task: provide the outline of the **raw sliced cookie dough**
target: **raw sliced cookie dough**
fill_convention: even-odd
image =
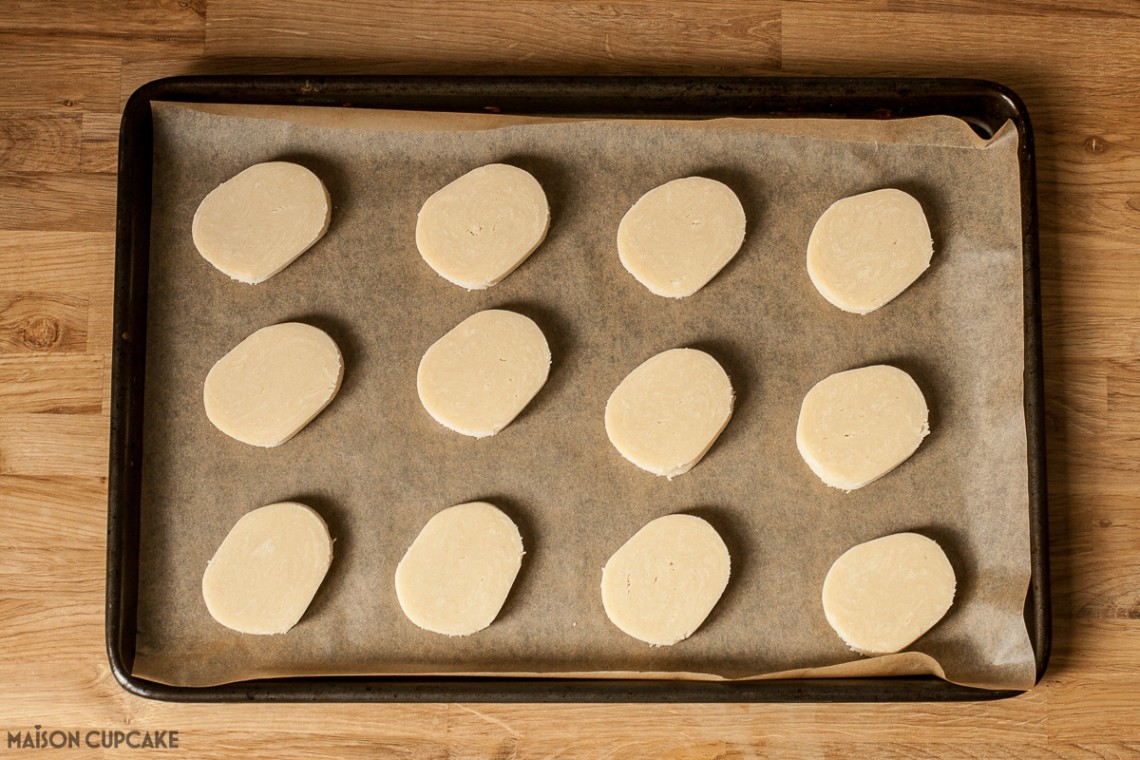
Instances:
[[[848,550],[835,561],[824,580],[822,600],[827,621],[851,649],[866,655],[895,653],[907,647],[941,620],[953,603],[956,586],[955,574],[943,550],[931,539],[915,533],[898,533],[860,544]]]
[[[520,569],[524,552],[520,533],[511,519],[493,505],[485,502],[472,502],[448,508],[438,513],[428,521],[397,566],[395,583],[398,600],[406,616],[416,625],[426,630],[451,636],[466,636],[486,628],[495,620],[505,602]]]
[[[278,446],[295,435],[329,404],[339,389],[343,374],[343,361],[336,343],[324,331],[306,324],[291,322],[262,328],[245,339],[215,364],[206,377],[203,393],[206,413],[211,422],[224,433],[247,444],[264,447]]]
[[[543,189],[534,177],[522,169],[506,164],[490,164],[473,170],[450,183],[429,197],[419,212],[416,230],[416,243],[423,259],[444,279],[469,290],[484,289],[499,282],[521,264],[542,242],[547,234],[550,218],[549,206]]]
[[[327,189],[313,172],[297,164],[277,161],[253,165],[217,187],[204,198],[196,211],[192,225],[193,240],[200,254],[215,267],[233,279],[250,284],[263,282],[286,267],[319,240],[327,231],[331,215],[331,204]]]
[[[701,460],[727,425],[732,415],[734,396],[732,385],[726,373],[713,357],[699,350],[682,348],[669,350],[656,355],[632,371],[611,394],[605,408],[605,428],[610,441],[623,457],[642,469],[671,479],[688,471]]]
[[[694,294],[712,279],[739,251],[745,235],[745,212],[735,193],[723,183],[702,177],[688,177],[671,181],[646,193],[630,208],[619,225],[617,243],[620,262],[639,282],[656,295],[681,299]]]
[[[926,217],[919,202],[907,193],[896,189],[883,189],[842,199],[834,203],[818,220],[808,241],[807,268],[810,279],[823,297],[840,309],[859,314],[867,314],[888,303],[909,287],[929,266],[933,251],[932,238]]]
[[[834,374],[816,384],[804,398],[797,426],[796,438],[799,451],[805,462],[825,484],[848,492],[862,487],[885,475],[912,455],[929,432],[927,404],[921,391],[911,377],[903,371],[887,365],[878,365]]]
[[[238,520],[210,560],[202,580],[202,593],[211,616],[222,625],[239,632],[253,634],[279,634],[288,632],[303,616],[322,582],[332,561],[332,541],[326,524],[317,512],[305,505],[293,502],[281,502],[255,509]]]
[[[493,435],[510,423],[527,405],[547,381],[551,360],[550,350],[541,329],[529,318],[507,310],[486,310],[470,316],[433,344],[425,353],[419,365],[417,376],[417,388],[422,405],[437,422],[454,431],[477,438]]]
[[[626,634],[655,646],[668,646],[691,636],[705,620],[724,592],[730,576],[730,556],[720,535],[705,521],[692,515],[676,514],[653,520],[641,529],[610,557],[602,572],[601,591],[604,608],[611,622]]]

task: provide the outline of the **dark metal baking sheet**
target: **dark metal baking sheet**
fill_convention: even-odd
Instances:
[[[1022,692],[966,688],[931,677],[777,680],[733,682],[476,677],[326,677],[262,679],[202,688],[167,686],[131,675],[137,620],[140,497],[152,160],[151,101],[331,106],[551,116],[638,118],[790,117],[891,119],[943,114],[961,118],[986,138],[1011,119],[1018,129],[1022,207],[1025,327],[1025,396],[1032,575],[1024,613],[1040,680],[1047,663],[1051,642],[1036,194],[1033,133],[1024,105],[1014,92],[993,82],[958,79],[848,78],[607,78],[303,76],[204,76],[163,79],[143,86],[127,102],[120,131],[107,548],[106,641],[111,670],[124,689],[147,698],[177,701],[565,702],[616,702],[953,701],[1007,698]]]

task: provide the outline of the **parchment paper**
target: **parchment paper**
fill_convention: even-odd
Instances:
[[[258,677],[345,674],[541,674],[707,678],[931,673],[955,682],[990,688],[1027,688],[1034,683],[1034,660],[1023,617],[1030,568],[1023,382],[1022,264],[1016,131],[1009,124],[989,143],[950,117],[887,122],[785,120],[649,121],[550,121],[513,117],[157,104],[154,109],[154,172],[146,377],[141,556],[136,675],[171,684],[200,686]],[[496,623],[470,638],[448,638],[417,629],[401,614],[392,584],[395,566],[426,520],[442,508],[478,498],[495,502],[519,524],[527,552],[518,581]],[[303,620],[284,636],[245,636],[221,627],[208,615],[199,588],[206,563],[242,513],[278,500],[301,500],[324,514],[336,541],[332,569]],[[209,424],[201,402],[202,382],[214,362],[260,326],[302,320],[329,331],[346,355],[345,383],[335,401],[297,437],[277,449],[257,449],[230,439]],[[599,597],[600,570],[613,551],[650,519],[679,511],[701,515],[723,535],[732,555],[732,577],[725,595],[696,635],[672,647],[654,648],[626,636],[608,622]],[[831,373],[874,363],[892,363],[914,375],[930,403],[932,433],[913,457],[886,477],[849,495],[822,485],[797,455],[795,428],[800,402],[811,385]],[[466,316],[486,308],[511,308],[536,320],[554,353],[550,381],[518,419],[495,437],[475,441],[434,423],[416,398],[415,370],[425,349]],[[819,590],[830,563],[855,543],[904,530],[923,532],[944,546],[959,578],[956,602],[946,618],[902,655],[867,659],[851,653],[824,620]],[[469,293],[439,278],[419,257],[414,240],[415,215],[429,194],[474,167],[497,160],[522,166],[542,182],[553,208],[550,235],[534,255],[498,286]],[[613,450],[603,428],[604,401],[629,370],[659,351],[682,345],[706,349],[729,371],[738,397],[734,417],[705,460],[672,482],[637,469]],[[296,160],[323,177],[334,203],[328,235],[281,274],[256,287],[231,281],[196,253],[189,230],[196,205],[215,186],[257,161]],[[824,302],[805,275],[806,240],[818,216],[839,197],[890,186],[918,197],[931,221],[935,250],[932,267],[897,300],[869,316],[849,315]],[[737,191],[748,214],[747,238],[738,256],[702,292],[678,301],[653,296],[621,268],[614,245],[618,221],[639,196],[663,182],[694,173],[719,179]]]

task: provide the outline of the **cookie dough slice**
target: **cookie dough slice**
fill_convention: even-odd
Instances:
[[[491,164],[473,170],[452,182],[429,197],[419,212],[416,229],[416,243],[423,259],[444,279],[469,290],[484,289],[499,282],[521,264],[544,240],[549,227],[550,213],[546,196],[539,182],[525,170],[506,164]]]
[[[422,357],[417,374],[417,388],[422,405],[436,421],[455,432],[478,438],[494,435],[510,423],[527,405],[547,381],[551,360],[550,350],[541,329],[529,318],[507,310],[486,310],[470,316],[433,344]]]
[[[838,308],[857,314],[867,314],[888,303],[904,291],[929,267],[933,251],[930,229],[921,205],[911,195],[896,189],[883,189],[839,200],[826,210],[815,225],[808,243],[807,268],[810,279],[822,296]]]
[[[898,533],[860,544],[848,550],[835,561],[824,580],[822,600],[827,621],[848,646],[857,652],[868,655],[895,653],[907,647],[942,619],[953,603],[956,587],[955,574],[945,554],[935,541],[915,533]]]
[[[343,374],[343,361],[336,343],[320,329],[301,323],[283,323],[258,330],[245,339],[215,364],[206,377],[203,393],[206,416],[221,432],[247,444],[263,447],[275,447],[292,438],[329,404],[339,389]]]
[[[700,350],[681,348],[657,354],[632,371],[612,393],[605,408],[605,428],[610,441],[623,457],[642,469],[671,479],[688,471],[701,460],[727,425],[732,415],[734,394],[728,375],[714,358]]]
[[[626,214],[619,225],[617,244],[620,261],[629,273],[654,294],[665,297],[682,298],[694,294],[712,279],[739,251],[745,235],[745,212],[735,193],[723,183],[702,177],[687,177],[668,182],[644,194]]]
[[[202,580],[202,592],[209,613],[219,623],[233,630],[250,634],[283,634],[290,630],[305,613],[331,565],[333,543],[326,524],[317,512],[304,504],[283,501],[248,512],[232,528],[208,564]]]
[[[398,565],[395,575],[396,593],[402,609],[411,622],[423,629],[450,636],[467,636],[488,627],[498,615],[515,581],[524,553],[521,537],[516,525],[494,505],[484,502],[471,502],[440,511],[427,522]]]
[[[691,636],[706,619],[724,592],[730,576],[730,559],[728,550],[720,536],[706,521],[694,516],[678,514],[659,518],[647,524],[612,555],[603,569],[601,587],[604,609],[611,622],[626,634],[655,646],[669,646]]]
[[[250,284],[263,282],[286,267],[318,241],[327,231],[331,216],[331,205],[328,191],[318,177],[306,168],[293,163],[277,161],[257,164],[248,168],[211,191],[200,204],[193,219],[192,234],[195,245],[202,256],[215,267],[233,279]]]
[[[849,492],[862,487],[885,475],[912,455],[929,432],[927,404],[921,391],[911,377],[903,371],[887,365],[878,365],[834,374],[816,384],[803,399],[795,437],[800,454],[811,469],[826,485]]]

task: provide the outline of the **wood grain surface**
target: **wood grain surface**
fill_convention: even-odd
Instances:
[[[0,662],[0,756],[34,753],[9,747],[4,732],[51,729],[179,731],[179,754],[190,757],[605,758],[840,758],[845,757],[1140,758],[1140,80],[1140,4],[1132,0],[1069,2],[1002,0],[699,0],[395,2],[388,0],[10,0],[0,7]],[[701,74],[712,75],[786,74],[963,76],[993,79],[1015,88],[1028,104],[1038,139],[1055,637],[1051,666],[1039,687],[1021,697],[994,703],[886,705],[172,705],[141,700],[124,693],[110,675],[103,647],[104,556],[117,130],[122,104],[137,85],[177,73],[317,73]],[[141,756],[150,750],[50,750],[52,757]]]

